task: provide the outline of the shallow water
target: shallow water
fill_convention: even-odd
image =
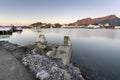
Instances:
[[[120,30],[108,29],[65,29],[59,28],[61,29],[42,29],[42,32],[36,32],[30,29],[24,29],[23,32],[16,32],[11,35],[7,35],[1,36],[0,34],[0,41],[5,40],[6,40],[13,43],[21,45],[25,45],[34,43],[38,38],[39,34],[43,34],[45,35],[48,42],[52,43],[61,44],[63,41],[64,34],[70,36],[72,42],[73,52],[72,56],[72,60],[71,60],[74,65],[79,66],[81,70],[89,79],[90,80],[120,80],[120,61]]]

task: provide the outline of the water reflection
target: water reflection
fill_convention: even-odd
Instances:
[[[10,37],[11,35],[7,34],[8,35],[0,35],[0,41],[4,41],[2,40],[7,41]]]
[[[88,29],[54,29],[48,30],[50,29],[47,29],[43,30],[43,33],[48,34],[52,34],[52,33],[56,35],[66,35],[73,36],[79,38],[80,37],[84,37],[82,38],[87,37],[87,38],[90,37],[88,38],[93,37],[99,37],[97,38],[101,37],[111,39],[115,39],[117,37],[120,37],[120,36],[118,36],[118,32],[119,34],[120,32],[119,30],[108,29],[110,30],[106,29],[105,30],[101,29],[90,29],[92,30]]]

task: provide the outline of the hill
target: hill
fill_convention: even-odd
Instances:
[[[93,19],[89,17],[89,18],[82,19],[80,20],[75,21],[77,22],[71,23],[68,25],[77,26],[86,26],[90,24],[96,24],[94,25],[102,24],[106,24],[107,23],[113,26],[117,26],[120,25],[120,18],[115,15],[108,15],[108,16],[96,18],[93,18]]]

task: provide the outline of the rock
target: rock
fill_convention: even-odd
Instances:
[[[56,48],[52,48],[54,49],[51,51],[49,51],[45,54],[49,57],[54,57],[54,56],[56,53]]]
[[[53,48],[52,51],[53,55],[55,55],[57,51],[56,52],[56,48]]]
[[[46,54],[48,57],[52,57],[52,51],[48,51]]]
[[[71,80],[71,78],[70,73],[69,75],[66,71],[64,74],[64,80]]]
[[[51,70],[50,74],[51,72],[51,76],[50,80],[64,80],[64,74],[62,70],[61,68],[60,70],[60,68],[56,66],[52,66]]]
[[[81,70],[77,67],[74,67],[74,70],[80,71]]]
[[[75,69],[74,68],[72,65],[73,64],[66,65],[66,66],[63,64],[61,59],[56,59],[52,60],[48,57],[44,55],[36,54],[32,55],[34,54],[27,54],[26,57],[22,58],[24,59],[22,60],[24,65],[29,67],[30,70],[34,73],[35,73],[37,78],[41,80],[83,80],[81,76],[81,73]]]
[[[46,48],[46,45],[39,43],[37,43],[38,48],[42,49]]]
[[[40,79],[41,80],[47,80],[50,76],[47,71],[43,70],[42,71],[37,73],[36,78]]]
[[[36,54],[37,49],[35,47],[32,51],[32,54]]]

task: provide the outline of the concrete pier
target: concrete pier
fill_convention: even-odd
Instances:
[[[40,35],[38,40],[37,43],[37,47],[41,50],[42,50],[46,49],[47,51],[46,55],[53,58],[58,58],[62,59],[62,60],[64,64],[65,65],[70,63],[71,56],[72,52],[72,44],[69,36],[64,36],[63,43],[64,44],[61,44],[56,47],[52,47],[54,45],[51,45],[49,46],[53,48],[51,50],[48,48],[47,48],[49,43],[47,43],[47,42],[44,35]]]
[[[26,46],[22,47],[18,45],[9,43],[9,42],[4,41],[0,42],[0,72],[1,72],[0,76],[0,80],[86,80],[82,77],[81,73],[78,68],[74,67],[70,61],[71,57],[72,45],[69,36],[65,36],[64,39],[63,44],[58,45],[54,44],[47,43],[44,35],[40,35],[40,37],[39,41],[34,44],[33,44]],[[37,45],[38,44],[40,45]]]
[[[14,32],[18,31],[22,31],[22,28],[20,27],[16,27],[12,26],[4,27],[0,26],[0,35],[11,34]]]
[[[34,45],[30,45],[27,47],[32,49],[32,52],[25,57],[23,59],[23,61],[22,59],[24,65],[29,67],[31,71],[32,71],[36,74],[36,78],[38,78],[40,80],[85,80],[82,76],[80,71],[79,68],[73,66],[72,63],[70,63],[72,51],[72,44],[70,40],[70,37],[68,36],[64,36],[63,43],[63,44],[58,45],[47,43],[44,35],[40,35],[38,40]]]
[[[8,34],[12,34],[12,28],[10,27],[0,27],[0,33],[1,35]]]
[[[25,54],[25,51],[23,51],[20,49],[19,49],[17,45],[14,45],[7,42],[0,42],[0,80],[35,80],[32,75],[25,67],[17,58],[20,57],[20,53],[22,57],[22,54]]]
[[[72,52],[72,44],[70,40],[69,36],[64,36],[64,44],[60,45],[57,49],[57,51],[55,57],[56,58],[61,58],[63,62],[65,65],[70,63],[71,56]]]

